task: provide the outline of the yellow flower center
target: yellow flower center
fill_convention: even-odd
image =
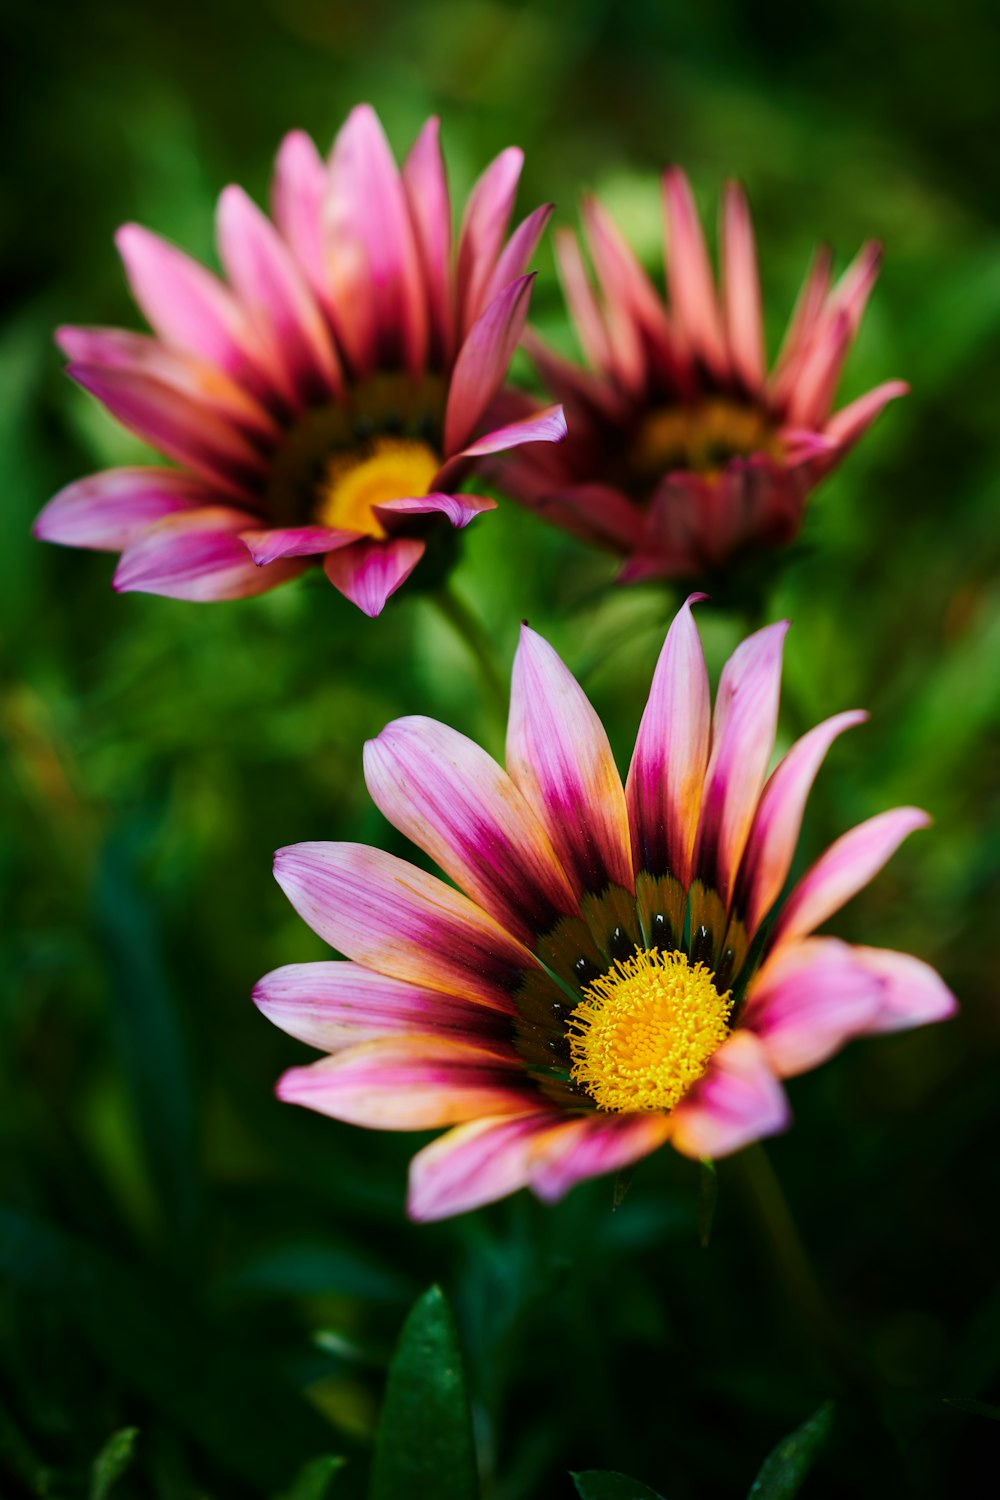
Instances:
[[[572,1060],[571,1077],[584,1086],[600,1109],[610,1111],[666,1111],[675,1106],[705,1071],[710,1058],[726,1038],[732,1002],[729,992],[719,996],[710,970],[700,963],[692,966],[683,952],[662,953],[654,947],[614,966],[589,986],[569,1022],[569,1040]]]
[[[318,500],[314,512],[314,523],[332,528],[352,531],[375,538],[383,538],[388,534],[374,507],[392,500],[424,496],[440,464],[438,457],[426,443],[412,439],[377,437],[359,451],[335,453],[327,462],[318,490]]]
[[[640,472],[658,475],[671,468],[683,468],[708,473],[721,469],[731,457],[763,452],[778,456],[781,446],[766,413],[757,408],[715,398],[691,407],[665,407],[651,413],[637,433],[635,448],[635,463]]]

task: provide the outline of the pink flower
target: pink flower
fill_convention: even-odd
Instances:
[[[107,329],[63,328],[57,335],[73,376],[122,423],[180,466],[109,470],[74,483],[49,502],[35,523],[36,536],[68,545],[121,551],[114,587],[199,601],[261,593],[320,560],[333,585],[372,617],[408,577],[441,527],[462,527],[494,501],[458,490],[478,458],[522,443],[561,441],[566,427],[558,406],[499,427],[492,411],[526,318],[532,277],[524,273],[551,211],[540,207],[506,237],[523,154],[511,147],[490,165],[470,194],[453,256],[450,202],[435,118],[426,123],[400,171],[372,108],[362,105],[350,113],[325,166],[310,139],[299,131],[286,137],[278,156],[273,189],[273,222],[235,185],[220,197],[217,226],[224,281],[146,229],[127,224],[116,237],[133,294],[154,336]]]
[[[421,1221],[462,1212],[528,1185],[545,1200],[556,1199],[580,1179],[625,1166],[667,1142],[689,1157],[720,1157],[785,1128],[790,1115],[781,1080],[816,1066],[855,1036],[909,1027],[950,1016],[956,1002],[934,971],[915,957],[815,935],[817,928],[875,875],[905,836],[928,819],[911,807],[880,814],[838,839],[774,911],[790,870],[808,792],[830,743],[865,714],[843,712],[804,735],[766,777],[775,737],[784,624],[773,625],[745,639],[723,670],[713,715],[704,658],[687,601],[666,637],[624,788],[601,722],[571,674],[543,639],[525,627],[515,662],[505,772],[477,744],[425,717],[396,720],[365,748],[365,776],[375,803],[459,888],[380,850],[354,844],[310,843],[279,850],[275,876],[300,915],[348,961],[293,964],[264,977],[254,995],[274,1023],[328,1055],[283,1075],[278,1096],[361,1126],[394,1130],[454,1127],[413,1158],[408,1212]]]
[[[584,230],[598,286],[596,294],[572,229],[557,236],[557,255],[566,296],[590,370],[585,370],[555,355],[529,332],[528,345],[546,385],[567,407],[570,439],[560,451],[536,449],[497,465],[507,491],[568,531],[624,555],[621,579],[709,576],[741,552],[786,546],[799,532],[807,496],[905,385],[889,381],[831,416],[836,384],[878,272],[880,248],[868,243],[832,290],[829,254],[821,250],[809,272],[775,368],[767,374],[754,235],[744,192],[734,183],[725,188],[721,234],[722,288],[717,288],[688,181],[676,167],[664,174],[669,301],[665,304],[602,205],[592,198],[583,205]]]

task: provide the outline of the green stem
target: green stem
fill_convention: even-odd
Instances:
[[[493,644],[483,623],[448,582],[428,595],[444,618],[464,644],[478,666],[483,683],[492,702],[499,711],[501,718],[505,718],[508,705],[508,691],[495,662]]]

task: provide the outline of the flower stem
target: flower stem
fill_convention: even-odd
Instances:
[[[502,720],[507,716],[508,692],[496,664],[493,643],[483,623],[448,582],[428,595],[440,613],[463,643],[478,666],[483,684],[492,703],[498,709]]]

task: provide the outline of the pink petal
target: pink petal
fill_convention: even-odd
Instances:
[[[524,219],[511,236],[499,257],[483,294],[482,305],[486,306],[511,282],[525,273],[554,210],[554,205],[547,204],[539,207]]]
[[[557,267],[565,298],[585,357],[594,370],[604,375],[618,374],[605,316],[595,296],[575,233],[567,227],[555,233],[555,250]]]
[[[293,1068],[282,1075],[277,1087],[278,1097],[352,1124],[383,1130],[424,1130],[502,1114],[520,1115],[538,1096],[515,1052],[497,1044],[476,1044],[441,1036],[408,1035],[365,1042],[304,1067]]]
[[[487,304],[484,295],[491,278],[510,218],[523,162],[523,151],[512,146],[503,151],[484,171],[473,188],[467,201],[458,240],[457,281],[460,318],[459,336],[463,337],[479,318]]]
[[[782,646],[789,622],[779,622],[755,633],[739,645],[723,669],[717,694],[712,726],[712,750],[706,775],[694,862],[695,871],[704,886],[717,892],[725,909],[729,907],[734,884],[774,744],[779,701]]]
[[[707,671],[700,641],[691,613],[691,606],[706,596],[693,594],[677,613],[660,654],[635,746],[626,786],[635,871],[674,876],[685,889],[690,884],[692,855],[709,752],[710,698]]]
[[[838,715],[815,727],[792,746],[768,781],[761,796],[740,871],[735,904],[746,925],[750,940],[782,891],[792,863],[809,792],[830,746],[843,731],[865,721],[868,716],[864,711],[849,711]]]
[[[781,1077],[794,1076],[813,1068],[835,1054],[850,1039],[866,1030],[879,1009],[881,987],[875,976],[857,961],[854,948],[833,938],[812,938],[777,949],[753,978],[740,1024],[758,1036],[773,1070]]]
[[[451,995],[382,975],[350,962],[311,962],[284,966],[263,977],[254,988],[253,1001],[272,1023],[298,1040],[329,1053],[388,1034],[414,1033],[462,1036],[472,1040],[498,1040],[509,1034],[509,1023],[502,1013],[458,995]]]
[[[890,401],[909,393],[909,387],[904,381],[895,380],[884,383],[860,397],[833,415],[827,423],[823,435],[834,443],[844,446],[854,443],[875,420]]]
[[[335,140],[331,156],[326,229],[326,254],[339,330],[361,372],[368,372],[376,361],[389,365],[400,356],[412,374],[421,374],[426,356],[428,335],[427,303],[416,241],[400,173],[375,111],[367,104],[354,108]]]
[[[727,349],[712,271],[699,218],[688,179],[677,167],[666,170],[663,181],[667,239],[667,272],[670,302],[679,336],[692,354],[700,357],[719,375],[724,375],[728,368]]]
[[[153,376],[104,366],[69,365],[66,372],[105,405],[121,424],[169,457],[187,466],[232,494],[241,497],[252,494],[268,471],[262,456],[236,427],[189,395]]]
[[[562,443],[567,435],[567,424],[562,405],[550,406],[527,417],[493,430],[464,448],[456,457],[468,458],[496,453],[532,443]]]
[[[580,1181],[624,1168],[656,1150],[670,1137],[673,1127],[671,1119],[662,1113],[611,1116],[595,1114],[568,1120],[533,1148],[530,1186],[544,1202],[555,1202]]]
[[[665,310],[651,283],[611,218],[596,199],[587,196],[583,205],[583,217],[588,244],[603,297],[603,318],[610,347],[610,355],[616,378],[627,391],[638,393],[644,390],[648,375],[648,364],[643,334],[654,343],[671,376],[680,374],[673,348],[673,337]]]
[[[388,820],[426,853],[461,887],[510,931],[529,943],[537,933],[548,932],[562,914],[575,914],[576,902],[546,834],[513,782],[482,748],[450,728],[427,718],[413,717],[396,720],[365,745],[364,768],[369,794]]]
[[[265,568],[255,566],[238,534],[254,522],[253,516],[220,506],[173,514],[140,535],[124,550],[115,574],[114,587],[120,592],[138,591],[193,601],[204,601],[241,598],[262,593],[298,575],[304,565],[296,560],[278,561]]]
[[[304,131],[296,130],[286,135],[278,152],[272,189],[272,209],[274,219],[285,241],[313,290],[325,307],[329,301],[329,289],[325,273],[322,228],[323,222],[323,205],[326,189],[326,169],[314,142]]]
[[[772,400],[776,406],[783,407],[792,388],[802,357],[826,303],[831,281],[832,256],[828,246],[821,246],[816,252],[796,303],[771,381]]]
[[[511,492],[545,519],[576,536],[615,551],[627,551],[639,544],[642,526],[642,512],[623,493],[608,486],[595,484],[568,485],[533,496],[524,493],[522,476],[525,471],[520,470],[511,486]]]
[[[496,297],[472,328],[459,352],[452,375],[445,417],[444,453],[450,458],[465,446],[505,379],[510,362],[521,336],[527,314],[533,276],[525,276],[513,282]]]
[[[220,196],[217,224],[220,257],[228,277],[254,321],[273,365],[284,369],[289,384],[303,404],[318,403],[344,394],[343,376],[326,325],[304,275],[272,223],[238,186],[229,186]]]
[[[766,365],[761,298],[754,233],[745,194],[737,183],[728,183],[724,192],[722,234],[723,287],[727,336],[731,364],[748,391],[762,390],[766,379]]]
[[[564,1115],[555,1110],[533,1111],[514,1117],[482,1119],[455,1128],[418,1152],[411,1162],[407,1215],[417,1222],[438,1220],[468,1211],[511,1194],[529,1183],[532,1147],[562,1122]]]
[[[310,556],[327,553],[355,543],[359,540],[358,533],[317,526],[306,526],[295,528],[270,528],[246,530],[241,533],[241,539],[255,564],[262,566],[281,558]]]
[[[672,1113],[673,1128],[672,1143],[680,1153],[697,1158],[719,1158],[733,1153],[753,1141],[782,1132],[790,1122],[790,1113],[784,1090],[768,1064],[765,1049],[755,1036],[744,1030],[736,1030],[713,1056],[706,1072]]]
[[[806,428],[818,428],[824,425],[831,409],[843,365],[853,337],[853,332],[847,312],[842,309],[832,320],[824,321],[803,357],[787,405],[787,420],[790,425]]]
[[[451,270],[451,209],[447,179],[439,141],[439,120],[432,116],[425,124],[412,147],[402,170],[402,179],[421,259],[430,315],[431,340],[442,365],[450,365],[455,343],[455,312]]]
[[[410,983],[459,994],[510,1014],[515,1009],[508,995],[520,985],[524,971],[537,968],[529,952],[475,904],[437,878],[386,852],[362,845],[313,843],[286,847],[275,855],[275,878],[299,914],[329,945],[361,964]]]
[[[421,496],[400,498],[373,506],[376,514],[384,524],[394,519],[414,515],[442,515],[454,528],[463,528],[479,515],[497,508],[497,502],[491,498],[464,493],[460,494],[450,494],[436,492]]]
[[[892,1032],[950,1018],[957,1010],[957,1001],[935,970],[922,961],[910,955],[882,949],[856,946],[851,949],[855,960],[876,977],[880,986],[880,996],[877,1010],[865,1028],[866,1033]]]
[[[388,599],[409,577],[426,550],[426,542],[415,538],[399,538],[388,541],[364,541],[331,553],[324,562],[324,570],[333,586],[368,616],[374,618],[380,614]]]
[[[926,812],[910,807],[902,807],[874,816],[840,837],[814,864],[795,887],[778,918],[771,941],[772,947],[803,937],[821,925],[859,891],[870,882],[909,834],[928,825],[930,820]]]
[[[222,498],[210,484],[178,470],[134,467],[108,470],[77,481],[64,488],[46,504],[33,525],[33,534],[40,539],[65,545],[119,552],[156,522],[173,513],[214,505]]]
[[[509,773],[548,835],[577,892],[601,892],[611,883],[633,890],[629,821],[621,780],[604,727],[579,685],[555,652],[540,636],[524,625],[514,663],[506,753]]]

